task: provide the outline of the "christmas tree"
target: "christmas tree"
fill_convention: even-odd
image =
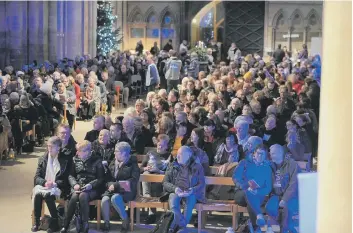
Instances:
[[[113,24],[118,18],[112,14],[112,7],[110,1],[98,1],[97,12],[97,54],[105,55],[114,50],[117,50],[118,46],[122,41],[122,37],[120,28],[113,29]]]

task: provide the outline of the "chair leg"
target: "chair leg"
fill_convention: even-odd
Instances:
[[[97,211],[97,230],[100,230],[101,220],[101,202],[99,199],[96,203]]]
[[[140,208],[136,208],[136,223],[139,224],[140,224]]]
[[[202,219],[201,224],[202,229],[204,229],[207,221],[207,217],[208,211],[202,211],[201,215]]]
[[[198,233],[201,233],[202,225],[202,212],[204,211],[200,210],[198,212]]]
[[[232,209],[232,222],[233,228],[235,231],[238,227],[238,213],[237,206],[233,206]]]
[[[133,232],[134,224],[134,207],[130,207],[130,222],[131,220],[130,225],[130,231]]]
[[[32,227],[35,223],[35,214],[33,209],[32,212]]]
[[[41,217],[42,219],[44,217],[45,213],[45,209],[44,200],[42,203]]]

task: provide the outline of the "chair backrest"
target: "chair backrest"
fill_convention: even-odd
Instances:
[[[162,183],[164,179],[164,175],[147,174],[141,174],[140,177],[140,182],[145,182],[158,183]]]
[[[205,176],[205,181],[206,185],[220,185],[231,186],[235,186],[234,182],[233,181],[232,177],[219,177],[207,176],[206,178]]]
[[[141,76],[139,75],[133,75],[131,76],[132,84],[134,82],[141,81]]]
[[[119,86],[121,90],[125,87],[124,86],[122,82],[120,81],[115,81],[114,83],[115,87],[118,87]]]

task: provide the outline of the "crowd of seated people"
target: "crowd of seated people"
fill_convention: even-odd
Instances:
[[[76,59],[73,66],[67,65],[67,61],[47,67],[42,66],[37,69],[17,72],[10,66],[2,72],[1,81],[2,127],[0,131],[0,153],[12,148],[19,155],[28,133],[35,126],[35,137],[40,147],[50,135],[45,155],[39,160],[33,192],[35,223],[31,230],[38,231],[40,216],[39,203],[45,199],[53,220],[50,229],[54,232],[59,229],[53,205],[56,196],[66,199],[69,203],[62,232],[66,232],[78,202],[82,216],[84,233],[88,231],[89,208],[88,201],[102,198],[102,212],[105,232],[110,230],[110,203],[123,219],[122,229],[126,231],[130,220],[126,214],[124,204],[135,199],[140,174],[165,174],[164,183],[157,189],[146,183],[142,183],[142,196],[165,196],[177,220],[175,226],[182,231],[190,221],[195,203],[206,201],[206,197],[214,199],[233,198],[237,204],[248,208],[251,224],[257,232],[266,224],[270,233],[272,221],[278,221],[284,231],[293,229],[292,217],[298,206],[296,175],[299,171],[296,161],[307,161],[309,170],[312,166],[312,159],[317,156],[320,87],[316,79],[314,64],[317,58],[307,57],[296,63],[285,57],[277,64],[273,58],[250,54],[228,63],[221,62],[209,68],[209,72],[188,72],[188,64],[179,59],[175,51],[161,51],[162,60],[149,54],[136,57],[128,52],[118,53],[105,57]],[[121,81],[125,87],[121,90],[125,106],[130,96],[136,95],[131,75],[141,75],[143,90],[149,90],[146,100],[138,99],[132,108],[127,109],[122,117],[109,119],[116,92],[115,81]],[[77,144],[71,134],[77,116],[87,121],[93,119],[93,129],[86,134],[85,141]],[[217,186],[205,187],[205,177],[210,175],[233,177],[236,188],[232,190]],[[148,224],[156,221],[156,210],[151,209],[146,220]],[[147,155],[139,168],[135,155]],[[181,200],[187,203],[184,213],[180,212]],[[211,173],[210,166],[215,166],[219,169],[215,175]],[[193,55],[193,66],[197,66],[197,57]],[[270,216],[271,221],[266,222],[263,214]],[[262,205],[266,205],[266,212],[262,213]],[[107,114],[101,109],[106,104]]]

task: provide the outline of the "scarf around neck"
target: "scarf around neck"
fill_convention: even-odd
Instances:
[[[58,160],[58,156],[57,155],[54,159],[49,153],[48,155],[48,159],[46,171],[45,180],[55,182],[55,179],[56,175],[60,170],[60,164]]]

